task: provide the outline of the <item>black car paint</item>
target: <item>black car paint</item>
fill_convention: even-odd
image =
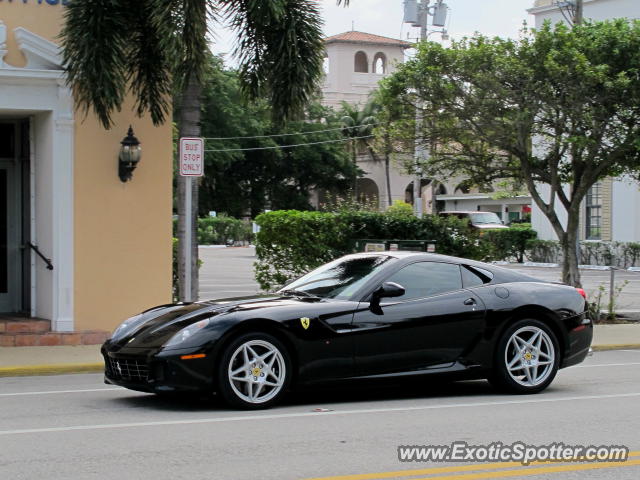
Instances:
[[[149,366],[148,379],[128,379],[107,368],[104,381],[137,390],[154,392],[214,390],[216,362],[226,344],[241,332],[264,330],[276,335],[287,345],[295,366],[294,385],[349,378],[439,373],[454,373],[471,378],[483,378],[493,366],[496,343],[505,329],[517,318],[537,318],[548,323],[557,336],[561,352],[561,368],[581,362],[587,356],[592,337],[592,325],[586,316],[585,301],[573,287],[545,282],[495,266],[459,258],[411,252],[385,252],[395,259],[355,293],[353,301],[274,295],[266,295],[157,307],[142,314],[156,317],[123,338],[105,342],[102,348],[103,357],[141,362]],[[434,261],[467,265],[491,272],[493,279],[487,284],[415,300],[382,299],[379,308],[372,308],[371,293],[388,277],[406,265],[420,261]],[[182,328],[207,318],[211,319],[210,324],[185,342],[173,347],[163,346]],[[204,358],[182,360],[181,355],[206,354]],[[311,319],[306,330],[300,321],[304,316]]]

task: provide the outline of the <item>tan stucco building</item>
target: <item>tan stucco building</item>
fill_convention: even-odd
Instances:
[[[75,332],[87,330],[110,330],[125,318],[145,308],[171,300],[172,139],[170,123],[155,128],[148,117],[138,118],[133,114],[130,103],[114,115],[115,125],[106,131],[91,113],[86,117],[76,109],[62,70],[60,50],[55,42],[60,30],[64,6],[60,0],[0,2],[0,313],[50,320],[52,332]],[[141,143],[142,158],[130,181],[122,182],[118,175],[118,154],[130,124]],[[35,246],[53,264],[51,270],[29,245]]]

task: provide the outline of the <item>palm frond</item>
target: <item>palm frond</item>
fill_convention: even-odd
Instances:
[[[170,102],[173,86],[170,57],[167,50],[163,46],[162,38],[163,32],[154,21],[155,14],[153,2],[131,2],[131,8],[136,27],[133,31],[130,46],[129,62],[132,69],[131,74],[130,89],[136,99],[137,114],[141,116],[148,110],[155,125],[163,122],[170,109]]]
[[[226,15],[239,37],[235,52],[240,61],[240,76],[243,86],[243,91],[250,97],[268,96],[273,107],[274,121],[282,122],[300,112],[316,90],[322,74],[322,66],[324,51],[321,16],[316,0],[274,0],[267,2],[260,0],[221,0]]]
[[[123,0],[87,0],[76,2],[70,2],[64,13],[65,23],[60,35],[63,57],[63,64],[67,74],[67,80],[79,108],[86,115],[92,108],[102,124],[108,128],[112,122],[111,116],[114,111],[120,110],[127,88],[127,84],[130,74],[128,59],[132,29],[131,16],[126,14],[130,6],[130,2]]]

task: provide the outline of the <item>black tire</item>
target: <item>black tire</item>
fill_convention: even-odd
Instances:
[[[289,352],[283,343],[275,337],[266,333],[256,332],[244,334],[235,339],[225,347],[220,358],[217,374],[218,391],[225,402],[233,407],[243,409],[264,409],[269,408],[279,402],[291,383],[292,364]],[[251,366],[238,373],[235,377],[243,376],[245,379],[233,381],[230,372],[238,370],[247,365],[243,356],[243,348],[248,345],[252,348],[248,352],[254,351],[260,357],[271,349],[274,357],[268,356],[263,363],[257,362],[250,362]],[[249,400],[256,390],[260,393],[253,401]],[[271,368],[267,365],[273,358],[274,362]],[[270,386],[269,383],[279,384],[278,388]]]
[[[559,344],[556,335],[545,323],[535,319],[521,319],[512,324],[502,335],[497,343],[494,358],[493,370],[488,379],[492,385],[502,391],[518,394],[528,394],[537,393],[548,387],[555,377],[559,368],[560,356]],[[528,339],[534,339],[533,335],[540,331],[540,348],[529,349],[517,339],[526,339],[527,335],[531,335]],[[522,350],[516,350],[514,344],[521,344]],[[510,369],[509,365],[511,361],[515,362]],[[538,341],[533,341],[534,347]]]

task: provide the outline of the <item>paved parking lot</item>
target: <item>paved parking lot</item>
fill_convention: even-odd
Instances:
[[[261,291],[254,278],[253,263],[256,261],[254,247],[234,248],[219,248],[201,247],[199,251],[203,264],[200,270],[200,299],[251,295]],[[617,301],[617,311],[640,311],[640,272],[615,271],[615,284],[620,286],[627,282],[622,291]],[[582,281],[589,298],[593,299],[598,292],[600,284],[604,286],[603,305],[607,304],[609,295],[610,271],[582,270]],[[519,265],[509,265],[507,267],[544,280],[553,281],[560,281],[561,273],[560,268],[538,267],[526,267]]]
[[[199,272],[200,276],[199,295],[200,299],[218,298],[250,295],[260,292],[260,288],[254,279],[253,264],[255,259],[255,247],[223,248],[199,247],[199,257],[203,262]]]

